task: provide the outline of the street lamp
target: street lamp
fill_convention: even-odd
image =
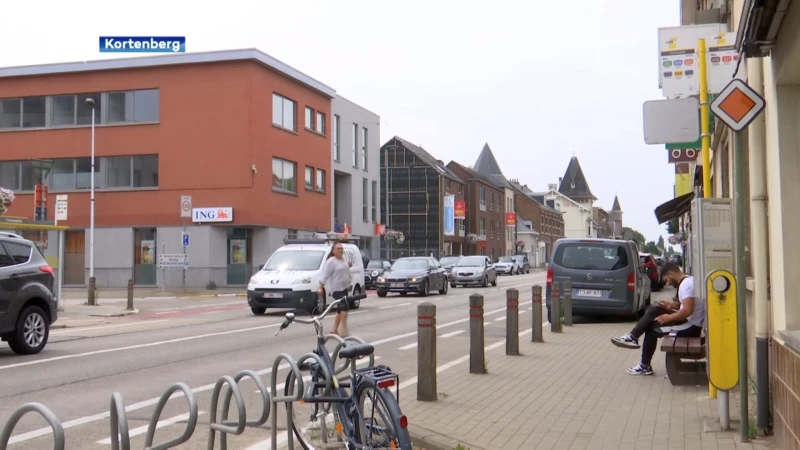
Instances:
[[[89,304],[94,305],[96,300],[95,293],[94,258],[94,235],[95,213],[95,114],[97,103],[93,98],[90,97],[85,100],[87,105],[92,108],[91,129],[91,143],[90,202],[90,214],[89,259]]]

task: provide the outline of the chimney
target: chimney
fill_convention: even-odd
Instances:
[[[562,183],[563,179],[564,178],[560,177],[558,179],[558,185],[560,186]]]
[[[438,163],[442,166],[444,166],[445,165],[443,161],[441,160],[437,160]]]

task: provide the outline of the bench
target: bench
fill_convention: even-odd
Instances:
[[[706,370],[706,363],[699,360],[706,359],[706,345],[704,337],[696,338],[678,337],[674,335],[670,335],[663,338],[661,346],[661,350],[666,353],[666,367],[667,375],[672,385],[677,386],[684,386],[707,385],[708,381]],[[682,360],[693,360],[690,362],[686,362]]]

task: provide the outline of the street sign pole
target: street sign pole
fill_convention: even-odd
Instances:
[[[698,57],[699,87],[701,138],[702,166],[703,174],[703,188],[704,198],[711,198],[712,191],[710,173],[710,141],[711,137],[709,128],[709,100],[707,72],[707,51],[705,38],[698,39]],[[715,388],[711,393],[711,398],[715,397]]]
[[[182,231],[181,238],[182,254],[186,256],[186,248],[189,242],[185,242],[186,238],[186,218],[191,217],[192,205],[192,197],[187,195],[182,195],[180,203],[180,215],[182,219]],[[182,289],[184,293],[186,290],[186,270],[184,270],[182,274]]]
[[[183,242],[185,234],[186,234],[186,219],[182,217],[182,254],[186,256],[186,247],[185,242]],[[186,290],[186,272],[185,269],[182,273],[182,289],[184,293]]]

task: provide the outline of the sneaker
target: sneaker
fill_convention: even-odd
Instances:
[[[647,366],[640,363],[636,366],[632,367],[627,370],[630,375],[639,375],[650,376],[654,375],[654,373],[651,366]]]
[[[619,347],[631,349],[636,349],[641,348],[637,341],[630,333],[625,335],[611,338],[611,343]]]

